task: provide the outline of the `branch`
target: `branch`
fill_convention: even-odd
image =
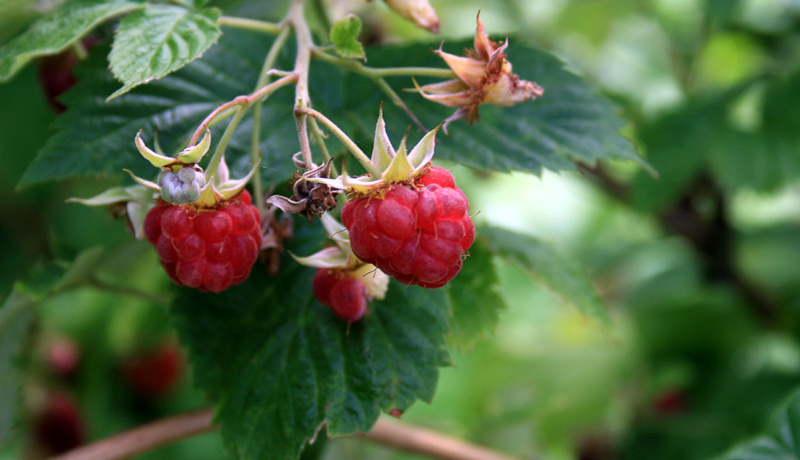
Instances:
[[[212,425],[213,414],[211,409],[203,409],[163,419],[113,436],[97,442],[77,448],[50,460],[107,460],[124,459],[191,436],[217,430],[218,426]]]
[[[212,424],[213,418],[213,409],[201,409],[160,420],[73,450],[50,460],[119,460],[143,453],[184,438],[217,430],[218,426]],[[515,460],[512,458],[469,443],[428,430],[381,418],[376,423],[371,431],[362,436],[366,439],[405,451],[425,455],[435,459],[448,460]]]
[[[432,458],[447,460],[514,460],[513,458],[430,430],[413,426],[382,417],[364,437],[374,442],[387,445],[408,452],[426,455]]]

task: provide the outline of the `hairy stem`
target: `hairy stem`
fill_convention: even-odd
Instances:
[[[279,88],[288,85],[297,81],[297,74],[291,73],[261,88],[248,96],[239,96],[232,100],[220,106],[209,114],[198,127],[194,133],[188,145],[189,146],[194,146],[200,137],[216,118],[229,114],[228,110],[236,106],[249,105],[255,101],[266,98]]]
[[[269,34],[278,34],[281,30],[281,26],[278,24],[262,21],[236,17],[222,16],[217,20],[217,24],[220,26],[245,30],[257,31]]]
[[[239,108],[230,122],[218,144],[210,162],[207,171],[208,177],[211,177],[215,175],[224,155],[224,153],[230,138],[247,110],[250,104],[243,104]]]
[[[422,76],[444,78],[457,78],[456,74],[451,69],[439,68],[417,67],[379,68],[373,68],[365,66],[360,62],[355,60],[341,58],[327,53],[319,49],[313,49],[313,56],[321,60],[356,72],[374,79],[395,76]]]
[[[163,419],[73,450],[50,460],[114,460],[128,458],[184,438],[217,430],[217,426],[213,425],[213,413],[211,409],[204,409]],[[436,432],[381,418],[376,423],[371,431],[363,435],[365,439],[406,451],[444,460],[513,460],[513,458],[458,439],[449,437]]]
[[[287,18],[291,23],[296,35],[297,49],[294,71],[297,75],[295,108],[311,107],[308,76],[313,42],[309,28],[304,15],[304,0],[293,0],[289,8]],[[313,160],[308,133],[306,116],[295,111],[295,116],[299,143],[306,170],[313,170]]]

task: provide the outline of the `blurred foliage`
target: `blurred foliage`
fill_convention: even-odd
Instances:
[[[435,0],[445,38],[470,36],[478,8],[492,35],[513,32],[556,54],[618,104],[629,136],[659,173],[658,179],[627,164],[605,163],[574,174],[488,175],[461,167],[454,168],[482,221],[550,242],[584,264],[611,311],[612,338],[530,281],[529,274],[495,259],[501,289],[486,296],[509,307],[500,313],[494,335],[453,355],[454,367],[442,370],[436,396],[430,405],[414,405],[402,419],[469,439],[522,458],[573,459],[701,459],[722,455],[752,437],[762,436],[730,453],[728,458],[747,458],[777,439],[768,422],[776,409],[782,409],[773,425],[798,419],[798,404],[781,405],[800,385],[800,186],[800,116],[795,108],[800,89],[800,6],[790,0],[510,0],[503,2]],[[88,439],[97,439],[153,419],[205,404],[205,398],[184,378],[170,399],[142,402],[120,378],[120,364],[132,354],[172,339],[170,319],[158,294],[172,292],[150,249],[126,236],[124,226],[102,210],[62,204],[69,196],[89,196],[117,182],[113,179],[51,183],[13,190],[50,133],[54,117],[39,89],[34,68],[29,66],[0,88],[0,188],[2,192],[0,236],[7,242],[0,268],[0,294],[7,299],[17,279],[33,293],[52,288],[52,279],[92,247],[107,248],[87,287],[54,290],[38,308],[30,332],[30,354],[18,364],[31,375],[20,406],[27,409],[17,426],[28,427],[40,392],[52,386],[74,393],[87,420]],[[356,439],[336,439],[313,451],[325,459],[418,459]],[[83,351],[78,375],[69,381],[49,374],[43,361],[48,342],[66,335]],[[215,433],[169,446],[142,458],[222,458],[220,438]],[[0,42],[7,40],[37,15],[32,2],[13,1],[0,4]],[[378,30],[416,39],[429,36],[404,24],[375,2],[377,11],[363,17],[365,34]],[[20,428],[0,451],[0,458],[17,458],[31,451],[28,431]],[[253,7],[241,2],[227,2],[248,13]]]

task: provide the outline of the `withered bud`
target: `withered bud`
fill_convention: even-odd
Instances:
[[[267,200],[268,204],[273,205],[287,213],[296,213],[306,216],[309,222],[315,217],[319,217],[325,212],[336,207],[336,196],[341,190],[334,189],[327,185],[313,180],[319,178],[330,179],[332,160],[320,166],[314,165],[302,175],[297,175],[293,185],[293,195],[290,199],[279,195],[273,195]],[[292,157],[296,165],[304,165],[298,152]]]

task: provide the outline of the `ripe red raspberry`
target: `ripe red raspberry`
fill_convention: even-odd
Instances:
[[[390,187],[383,197],[355,198],[348,201],[342,212],[342,223],[349,229],[351,248],[358,258],[377,267],[385,273],[406,284],[414,284],[427,288],[437,288],[444,285],[457,275],[462,266],[463,253],[472,245],[474,238],[474,225],[468,213],[469,203],[464,193],[456,186],[453,176],[445,169],[433,166],[412,185],[397,184]]]
[[[221,203],[214,209],[197,208],[191,205],[175,205],[159,200],[156,206],[148,212],[144,224],[145,236],[156,248],[163,267],[172,280],[179,285],[194,287],[206,292],[219,292],[246,279],[258,255],[262,240],[260,215],[257,208],[251,204],[250,194],[245,190],[232,199]]]
[[[367,288],[364,282],[357,278],[346,274],[343,270],[325,269],[318,269],[312,284],[313,293],[318,301],[331,307],[332,312],[340,319],[347,322],[355,322],[362,318],[366,310],[368,299]]]

